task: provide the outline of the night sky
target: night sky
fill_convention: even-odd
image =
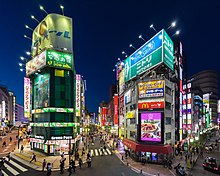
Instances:
[[[220,7],[220,0],[187,0],[183,1],[160,0],[79,0],[49,0],[45,1],[27,0],[1,0],[1,8],[0,12],[1,20],[0,31],[1,35],[0,44],[0,50],[1,54],[0,59],[0,84],[6,85],[8,89],[14,91],[17,98],[17,102],[23,105],[23,78],[25,74],[19,71],[20,56],[29,57],[24,53],[30,50],[31,44],[31,40],[24,38],[24,34],[30,37],[32,36],[32,31],[25,28],[25,24],[29,25],[33,29],[39,24],[29,16],[34,15],[40,22],[47,14],[39,9],[39,5],[43,5],[45,9],[48,13],[55,13],[62,14],[60,4],[64,5],[64,14],[72,18],[74,23],[73,30],[74,59],[76,72],[84,76],[87,82],[86,103],[88,107],[89,111],[97,112],[98,105],[102,100],[109,101],[109,88],[111,84],[116,83],[115,76],[113,69],[118,57],[124,60],[125,56],[120,53],[124,50],[128,55],[134,52],[134,48],[128,48],[131,42],[137,49],[145,42],[137,37],[141,34],[147,40],[151,38],[156,32],[148,27],[153,23],[158,31],[169,26],[174,19],[178,22],[176,28],[167,30],[168,35],[173,35],[178,28],[181,31],[179,37],[183,44],[188,64],[188,76],[206,69],[212,69],[220,72],[218,61],[220,57],[218,53],[220,50],[220,15],[219,11]],[[171,38],[175,39],[176,35]]]

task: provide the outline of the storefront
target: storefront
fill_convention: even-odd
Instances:
[[[172,155],[173,151],[172,147],[170,145],[154,144],[143,144],[137,143],[133,141],[127,139],[123,139],[123,143],[125,147],[125,150],[129,151],[130,156],[135,159],[139,161],[141,161],[141,158],[145,157],[146,161],[150,163],[157,163],[162,164],[165,156],[169,156],[168,157]]]

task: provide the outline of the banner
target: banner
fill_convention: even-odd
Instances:
[[[106,124],[107,118],[106,120],[107,114],[107,112],[108,108],[106,107],[102,107],[102,126],[105,126]]]
[[[75,110],[76,112],[76,116],[79,116],[77,117],[81,116],[81,75],[77,74],[76,75],[76,106]]]
[[[30,109],[31,104],[30,99],[31,92],[29,91],[31,91],[31,87],[30,80],[29,78],[24,77],[24,115],[26,118],[30,118],[30,113],[31,107]]]
[[[114,125],[118,125],[118,96],[116,93],[114,96]]]
[[[138,109],[142,110],[145,109],[163,109],[164,107],[164,102],[138,102]]]

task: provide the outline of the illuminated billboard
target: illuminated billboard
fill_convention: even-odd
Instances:
[[[34,56],[44,50],[49,48],[61,51],[66,51],[72,53],[73,49],[72,44],[73,39],[72,28],[72,19],[68,17],[62,15],[56,14],[48,14],[39,24],[34,30],[32,36],[32,48],[33,46],[32,55]]]
[[[164,101],[158,101],[154,102],[138,102],[138,109],[142,110],[147,109],[163,109],[164,107]]]
[[[129,89],[124,95],[124,101],[125,105],[131,102],[131,89]]]
[[[50,107],[46,108],[36,109],[32,110],[32,113],[43,113],[58,112],[69,113],[73,113],[74,111],[74,109],[72,108],[61,108]]]
[[[76,75],[76,96],[75,100],[76,98],[75,103],[76,104],[75,107],[76,116],[81,116],[81,75],[77,74]]]
[[[31,89],[31,85],[30,80],[31,79],[24,77],[24,117],[29,118],[30,118],[30,113],[31,107],[30,109],[31,104],[30,100],[31,92],[30,93]]]
[[[118,96],[116,93],[114,96],[114,125],[118,125]]]
[[[164,80],[156,80],[158,81],[154,81],[142,82],[138,83],[138,88],[139,98],[157,97],[161,97],[164,96]]]
[[[141,126],[141,141],[156,142],[162,142],[162,135],[161,137],[162,129],[161,131],[162,113],[160,112],[143,112],[140,114]]]
[[[140,74],[141,74],[154,67],[159,64],[163,63],[168,66],[171,70],[174,70],[174,59],[173,48],[174,46],[172,41],[164,29],[159,32],[152,38],[143,45],[138,49],[124,61],[124,74],[125,82],[126,82]]]
[[[49,74],[44,74],[42,75],[38,74],[34,80],[34,109],[40,108],[47,107],[49,106],[50,84],[49,80],[50,76]]]

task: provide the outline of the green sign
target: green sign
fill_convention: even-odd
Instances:
[[[52,50],[47,50],[46,55],[46,65],[53,67],[64,69],[74,70],[73,69],[73,58],[72,54],[69,54],[65,53]]]
[[[74,112],[74,109],[72,108],[56,108],[50,107],[48,108],[36,109],[32,110],[32,113],[44,113],[57,112],[72,113]]]
[[[174,70],[174,46],[173,42],[165,31],[164,29],[163,32],[163,59],[165,64],[172,70]]]
[[[30,125],[30,126],[41,127],[74,127],[79,125],[79,123],[67,122],[57,122],[43,123],[35,123],[31,122]]]
[[[172,41],[165,31],[164,29],[159,32],[152,38],[143,45],[138,49],[124,61],[124,81],[126,82],[135,77],[143,73],[159,64],[163,63],[168,66],[171,70],[174,70],[174,53],[173,55],[174,50],[173,48],[174,46]]]

